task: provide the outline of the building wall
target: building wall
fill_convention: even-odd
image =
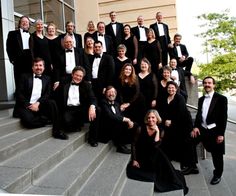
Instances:
[[[177,29],[176,6],[176,0],[143,0],[93,0],[94,4],[91,4],[91,1],[83,1],[81,0],[77,2],[77,8],[78,6],[76,17],[78,20],[76,25],[79,32],[83,34],[86,30],[87,22],[92,19],[96,23],[99,21],[104,21],[106,24],[110,22],[109,13],[111,11],[116,11],[117,15],[117,20],[125,24],[127,23],[132,26],[136,26],[136,20],[139,15],[143,15],[145,19],[145,26],[149,27],[148,26],[156,21],[155,16],[158,11],[162,12],[164,17],[164,22],[168,24],[170,29],[170,33],[172,37],[176,33]]]

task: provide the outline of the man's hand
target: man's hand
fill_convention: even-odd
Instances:
[[[218,136],[216,140],[217,144],[219,144],[223,142],[224,140],[224,136]]]
[[[30,109],[30,110],[35,112],[39,111],[39,107],[40,103],[38,102],[36,102],[34,103],[29,106],[28,105],[28,109]]]
[[[55,91],[58,87],[59,86],[59,82],[55,82],[53,86],[53,90]]]
[[[123,103],[123,105],[122,103],[120,107],[121,111],[123,111],[128,107],[130,106],[130,103]]]
[[[88,115],[89,121],[93,121],[96,117],[96,110],[94,105],[91,105],[89,108]]]
[[[194,138],[196,138],[199,134],[200,136],[200,130],[198,128],[194,128],[191,133],[191,137]]]

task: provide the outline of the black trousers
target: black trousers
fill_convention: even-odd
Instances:
[[[184,68],[185,67],[184,73],[186,77],[187,75],[189,77],[193,74],[191,72],[193,61],[194,59],[192,57],[188,57],[187,59],[182,62],[178,62],[178,65],[177,66]]]

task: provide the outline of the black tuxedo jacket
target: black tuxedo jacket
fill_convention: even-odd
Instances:
[[[74,35],[76,42],[76,49],[82,48],[82,36],[80,34],[74,33],[72,34]],[[66,33],[62,34],[60,36],[61,39],[65,39],[63,38],[68,34]]]
[[[112,37],[109,35],[104,34],[106,35],[104,35],[106,47],[106,53],[112,56],[115,54],[113,44]],[[93,36],[94,41],[98,41],[98,32],[95,32]]]
[[[165,42],[166,46],[171,43],[171,40],[169,34],[169,29],[167,24],[161,23],[163,24],[164,32]],[[153,29],[155,33],[156,39],[160,41],[160,37],[158,29],[158,26],[156,22],[152,24],[151,23],[150,28],[151,28]]]
[[[179,59],[176,46],[175,47],[175,44],[173,48],[169,48],[169,51],[170,59],[175,58],[178,62]],[[189,55],[189,54],[185,45],[181,44],[179,44],[182,55],[186,57],[186,59]]]
[[[206,121],[208,125],[214,123],[216,124],[216,127],[209,131],[215,131],[217,134],[218,135],[224,136],[227,122],[227,106],[228,102],[226,97],[220,94],[215,92],[213,95],[208,112]],[[202,118],[202,110],[203,102],[205,98],[205,96],[201,96],[203,97],[199,98],[198,107],[198,111],[196,117],[195,123],[195,127],[201,128]]]
[[[185,81],[185,77],[183,68],[179,67],[176,67],[176,69],[179,75],[179,79],[180,83],[179,90],[180,90],[179,92],[185,99],[187,102],[187,97],[188,97]]]
[[[97,101],[92,89],[92,87],[90,83],[86,81],[81,81],[83,82],[79,83],[79,90],[80,106],[88,111],[87,109],[88,109],[90,105],[95,105],[97,108]],[[68,94],[70,86],[70,83],[66,83],[65,85],[61,86],[60,92],[61,104],[59,105],[63,106],[63,111],[67,106]],[[87,115],[86,113],[85,115]]]
[[[6,48],[10,61],[13,65],[19,64],[22,63],[17,61],[22,60],[21,58],[23,54],[23,45],[21,36],[20,29],[18,30],[10,31],[8,34],[7,42],[6,44]],[[32,36],[30,36],[29,43],[30,50],[31,54],[31,58],[33,55],[33,51],[31,45],[32,47]]]
[[[131,31],[133,34],[133,36],[134,34],[139,42],[140,39],[140,35],[139,28],[140,27],[136,26],[132,28]],[[147,27],[143,27],[145,28],[146,35],[148,31],[148,28]]]
[[[16,104],[18,108],[25,108],[29,106],[30,104],[30,100],[32,92],[33,86],[33,75],[32,73],[30,74],[22,74],[19,84],[16,89]],[[50,98],[51,86],[50,79],[48,76],[44,75],[42,75],[42,87],[41,96],[38,100],[38,102],[42,103],[46,101]]]
[[[112,23],[109,23],[107,26],[106,24],[105,31],[107,35],[111,36],[115,49],[116,49],[117,46],[122,43],[123,37],[123,24],[118,22],[116,22],[116,35],[115,35],[112,27]]]
[[[99,66],[98,72],[98,76],[97,81],[98,79],[99,86],[101,89],[105,88],[109,85],[112,85],[114,81],[115,70],[115,66],[114,61],[112,57],[112,56],[103,53]],[[92,79],[92,67],[95,56],[92,56],[90,59],[90,65],[86,71],[88,76],[87,76],[89,81],[93,80]]]

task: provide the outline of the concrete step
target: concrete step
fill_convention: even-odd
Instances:
[[[9,134],[0,138],[0,162],[4,161],[23,151],[36,145],[51,137],[51,127],[44,127],[42,128],[34,129],[28,130],[30,129],[24,129],[14,132],[16,133]]]
[[[12,117],[13,109],[3,109],[5,110],[0,110],[0,120],[6,118]]]
[[[49,194],[75,196],[78,190],[84,183],[98,166],[104,158],[111,147],[111,144],[100,144],[95,149],[86,143],[79,148],[69,157],[58,165],[58,166],[51,170],[44,176],[37,181],[32,184],[24,193],[27,194]]]
[[[92,195],[101,196],[119,195],[121,188],[126,178],[126,165],[127,165],[131,155],[123,154],[115,152],[115,148],[113,148],[107,155],[101,164],[97,169],[90,177],[83,187],[81,189],[77,195],[82,196]]]
[[[123,184],[122,190],[119,196],[153,196],[154,187],[154,183],[148,182],[143,182],[130,179],[126,178],[125,182],[124,180],[124,186]]]
[[[33,147],[26,150],[20,154],[0,164],[0,179],[1,188],[9,192],[16,193],[20,193],[24,191],[28,187],[51,169],[52,169],[63,160],[73,153],[78,147],[84,144],[86,133],[84,130],[83,132],[70,134],[69,136],[69,140],[61,140],[55,139],[51,137],[43,142]]]
[[[6,117],[4,117],[0,119],[0,137],[10,134],[20,129],[22,129],[22,127],[20,123],[20,120],[16,118]]]
[[[220,183],[216,185],[211,185],[210,182],[211,178],[212,180],[213,174],[213,167],[212,160],[208,159],[199,161],[200,163],[201,168],[203,172],[203,175],[205,179],[206,184],[211,196],[220,196],[225,195],[230,196],[234,196],[236,195],[232,193],[230,188],[227,182],[224,177],[224,173],[223,175]],[[235,175],[234,178],[235,180]],[[235,187],[235,182],[234,185]],[[231,172],[233,172],[232,170]]]
[[[183,191],[184,190],[174,190],[176,191],[164,192],[165,193],[154,192],[153,196],[184,196]],[[198,196],[200,196],[199,194]]]

